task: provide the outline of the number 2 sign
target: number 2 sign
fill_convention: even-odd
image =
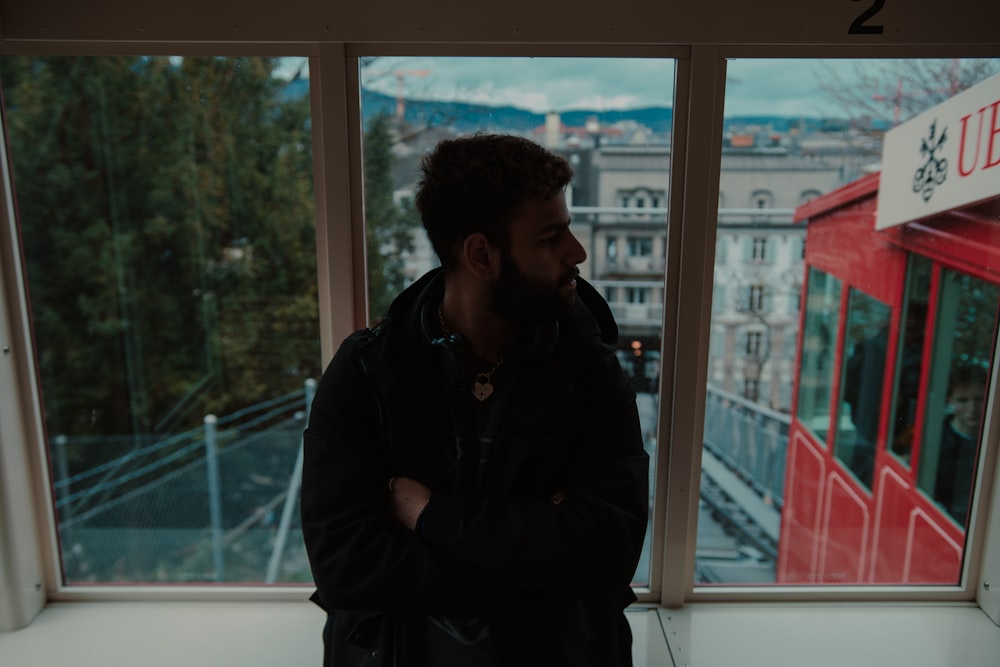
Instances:
[[[848,34],[883,34],[885,28],[881,25],[866,25],[866,22],[873,18],[878,12],[882,10],[885,4],[885,0],[871,0],[871,5],[856,18],[851,24],[848,30]],[[851,0],[858,3],[861,0]]]

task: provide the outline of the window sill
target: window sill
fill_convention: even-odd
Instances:
[[[995,667],[1000,650],[1000,630],[975,605],[807,604],[712,603],[690,605],[680,610],[634,607],[627,613],[634,632],[636,667],[670,666],[726,667],[730,665],[761,664],[778,667],[905,664],[915,666],[961,665],[965,667]],[[112,667],[141,664],[145,667],[209,667],[232,664],[251,667],[280,664],[321,665],[323,614],[311,604],[299,602],[63,602],[50,604],[26,629],[0,634],[0,664],[33,667],[70,664],[80,667]]]

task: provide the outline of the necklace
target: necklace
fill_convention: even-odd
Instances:
[[[477,373],[471,390],[474,397],[480,401],[484,401],[491,396],[494,391],[493,385],[491,381],[493,376],[503,363],[503,357],[500,357],[493,367],[487,371]],[[438,313],[439,319],[439,323],[443,332],[448,335],[452,335],[452,333],[445,324],[442,311],[442,307],[439,303]]]

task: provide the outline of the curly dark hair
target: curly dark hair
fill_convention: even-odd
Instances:
[[[432,245],[446,271],[454,267],[461,244],[469,234],[481,231],[492,244],[508,250],[508,226],[524,204],[533,199],[547,200],[562,192],[573,177],[573,170],[567,160],[524,138],[508,135],[476,134],[440,142],[421,162],[422,175],[415,198],[415,202]]]

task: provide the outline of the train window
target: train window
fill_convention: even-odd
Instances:
[[[841,282],[823,271],[810,267],[806,291],[806,309],[799,369],[800,385],[797,410],[797,418],[822,442],[826,442],[830,424],[831,392],[835,370],[834,357],[839,321]]]
[[[647,451],[655,459],[665,256],[666,210],[659,207],[668,185],[674,62],[668,59],[399,57],[363,58],[360,71],[365,165],[381,165],[378,170],[366,171],[366,220],[369,267],[369,310],[373,319],[383,315],[395,293],[438,264],[409,202],[418,180],[420,158],[441,139],[492,130],[525,136],[568,158],[576,171],[568,198],[572,232],[588,251],[588,259],[580,265],[581,275],[606,295],[619,327],[619,358],[634,384]],[[650,583],[651,528],[633,583],[640,586]],[[640,102],[650,111],[640,121],[620,119],[620,109]],[[601,108],[601,112],[580,112],[580,108]],[[519,72],[512,83],[509,73]]]
[[[887,348],[890,310],[889,306],[854,288],[849,288],[848,307],[845,328],[840,387],[839,414],[836,419],[836,435],[834,441],[834,454],[855,476],[866,487],[871,488],[882,401],[882,390]]]
[[[919,453],[917,485],[958,524],[964,526],[967,520],[975,471],[989,369],[995,345],[1000,286],[984,282],[972,276],[943,268],[941,273],[925,411],[921,448]]]
[[[923,348],[927,321],[932,265],[931,259],[911,254],[908,265],[902,317],[902,331],[898,342],[892,408],[888,436],[889,450],[906,465],[910,464],[914,434],[920,380],[923,363]]]
[[[23,57],[0,57],[6,117],[46,433],[53,469],[53,489],[63,579],[67,583],[289,582],[310,580],[298,528],[293,483],[311,378],[319,376],[320,358],[307,60],[246,57]]]

